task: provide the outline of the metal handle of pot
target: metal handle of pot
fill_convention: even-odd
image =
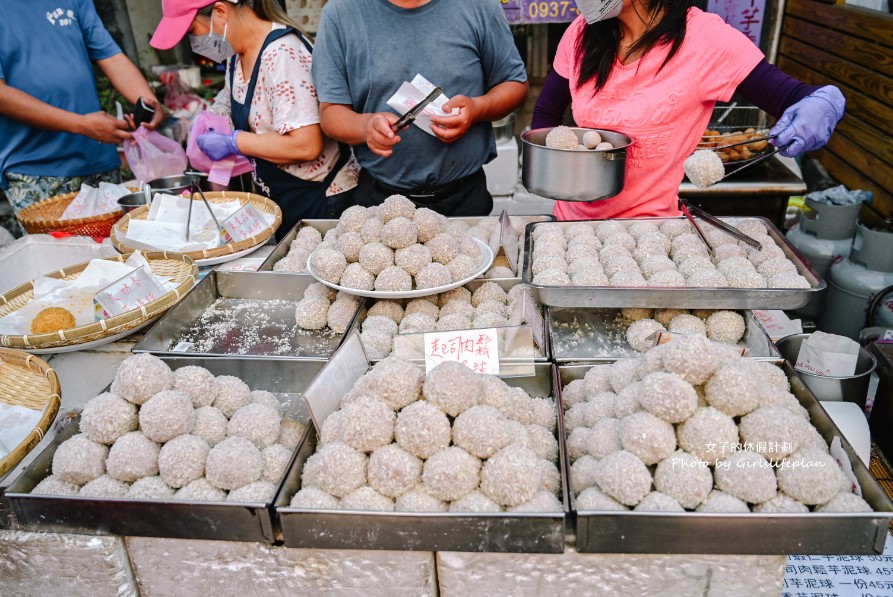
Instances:
[[[603,159],[609,161],[626,160],[626,151],[622,152],[615,152],[617,153],[605,152],[603,155]]]

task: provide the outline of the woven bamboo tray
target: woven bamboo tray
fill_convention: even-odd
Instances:
[[[0,348],[0,402],[42,411],[42,415],[36,427],[0,461],[0,478],[14,468],[42,439],[55,418],[60,406],[61,396],[60,386],[57,375],[49,365],[41,359],[22,351]]]
[[[76,235],[108,237],[114,224],[122,217],[123,211],[119,209],[115,211],[90,217],[66,220],[59,219],[65,210],[78,194],[78,192],[72,192],[39,201],[23,209],[18,215],[18,219],[29,234],[38,234],[54,232],[64,232]]]
[[[224,191],[222,192],[205,192],[204,195],[210,203],[221,203],[238,199],[242,205],[249,203],[258,211],[268,214],[273,214],[275,218],[273,224],[256,235],[242,241],[234,242],[212,249],[182,253],[167,253],[171,255],[178,254],[184,255],[194,260],[204,260],[227,256],[247,250],[265,243],[277,230],[282,221],[281,209],[271,200],[259,194],[240,192]],[[146,220],[150,207],[146,205],[136,209],[123,217],[112,227],[111,238],[114,245],[121,252],[132,252],[136,248],[126,245],[126,233],[131,219]],[[200,203],[192,209],[205,209],[204,205]],[[193,200],[201,202],[201,198],[197,197]]]
[[[159,252],[143,253],[153,273],[171,278],[177,285],[175,289],[140,308],[93,323],[51,333],[28,335],[0,335],[0,346],[25,349],[42,349],[66,347],[93,342],[112,337],[150,322],[178,303],[195,284],[198,268],[191,259],[182,255]],[[33,280],[0,296],[0,318],[21,308],[33,298],[34,282]],[[48,277],[67,280],[75,280],[90,262],[86,262],[47,274]],[[129,253],[107,259],[122,262],[129,258]]]

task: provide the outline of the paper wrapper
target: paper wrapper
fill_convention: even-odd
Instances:
[[[803,341],[795,365],[796,370],[820,376],[839,377],[847,377],[855,375],[860,346],[857,342],[842,336],[817,331]]]
[[[61,216],[59,220],[67,220],[85,218],[117,211],[121,209],[117,202],[119,198],[132,192],[126,186],[100,182],[99,187],[95,188],[83,183],[78,194],[67,207]]]

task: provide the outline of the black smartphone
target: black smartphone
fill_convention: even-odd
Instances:
[[[134,120],[134,126],[138,128],[141,124],[152,121],[156,110],[144,102],[143,98],[139,98],[134,108],[133,116]]]

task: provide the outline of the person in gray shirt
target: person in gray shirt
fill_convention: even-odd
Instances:
[[[504,117],[526,100],[528,88],[526,72],[499,2],[492,0],[331,0],[323,8],[315,45],[312,72],[320,102],[321,127],[327,136],[352,145],[362,169],[355,197],[362,206],[378,205],[390,194],[403,194],[415,203],[453,217],[487,215],[493,207],[482,166],[497,155],[491,122]],[[433,136],[413,125],[395,133],[390,128],[399,118],[386,103],[404,81],[410,81],[419,73],[451,98],[444,108],[450,116],[432,118]]]

